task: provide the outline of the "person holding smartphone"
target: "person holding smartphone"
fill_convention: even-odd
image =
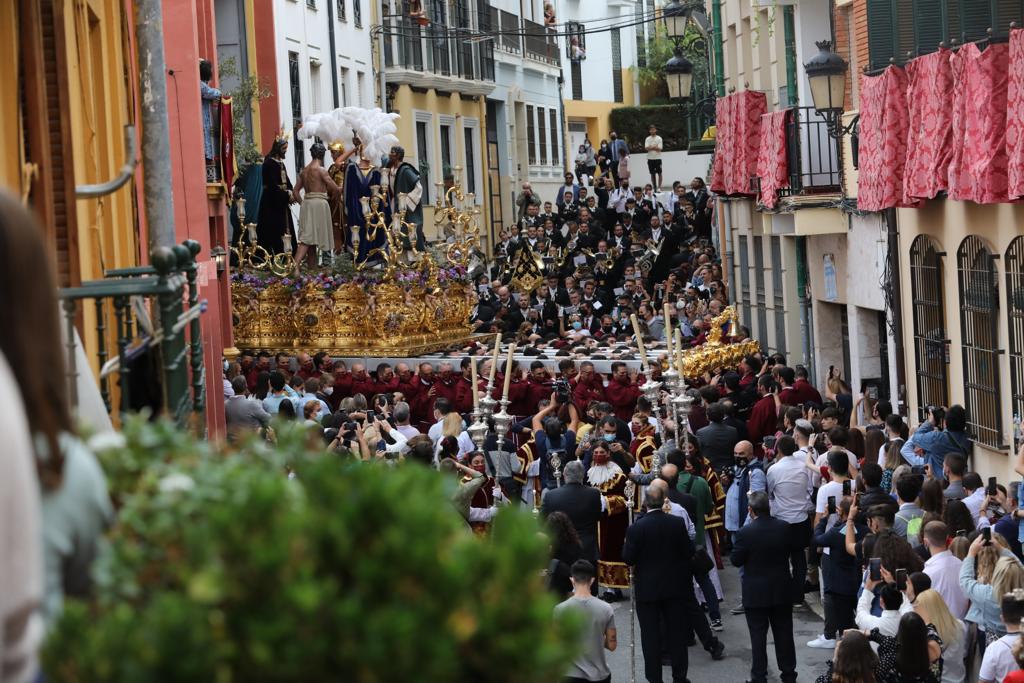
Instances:
[[[823,579],[825,618],[824,633],[806,644],[811,648],[830,649],[835,647],[837,637],[845,630],[854,626],[855,609],[861,576],[856,558],[845,551],[846,538],[844,529],[851,507],[851,497],[841,497],[842,483],[832,482],[828,486],[834,485],[839,495],[827,495],[824,514],[817,514],[812,545],[823,548],[821,571]],[[846,454],[840,454],[844,462]]]

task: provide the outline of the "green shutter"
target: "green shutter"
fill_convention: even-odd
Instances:
[[[867,0],[869,51],[869,68],[873,70],[882,69],[889,65],[891,59],[897,59],[895,0]]]
[[[948,41],[948,28],[946,24],[946,0],[914,0],[914,26],[915,56],[928,54],[937,51],[940,42]]]
[[[965,42],[973,42],[986,37],[988,28],[993,27],[992,0],[960,0],[960,19],[962,35],[961,39]]]
[[[1021,0],[995,0],[995,17],[993,23],[994,32],[996,36],[1006,37],[1009,33],[1009,26],[1011,22],[1016,22],[1019,29],[1024,23],[1024,2]]]
[[[946,16],[948,29],[946,33],[946,38],[949,45],[954,40],[960,41],[962,37],[960,14],[960,0],[947,0],[947,7]]]
[[[913,27],[916,23],[912,3],[906,2],[897,2],[895,10],[896,64],[903,64],[913,57],[917,56],[915,46],[915,37]]]

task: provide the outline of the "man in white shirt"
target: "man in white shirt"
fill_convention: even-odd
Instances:
[[[923,541],[931,556],[924,565],[924,573],[930,577],[933,589],[941,595],[953,616],[962,620],[966,614],[968,607],[968,600],[959,584],[959,576],[962,562],[947,550],[948,526],[940,521],[932,521],[924,526]]]
[[[883,610],[881,616],[872,616],[871,607],[874,595],[874,589],[880,582],[867,579],[858,601],[855,620],[858,627],[863,630],[870,630],[877,627],[882,635],[895,637],[899,628],[899,622],[902,615],[901,610],[904,600],[903,594],[897,589],[896,584],[883,583],[880,593],[880,603]]]
[[[393,408],[392,415],[396,425],[396,430],[409,440],[421,434],[418,429],[410,425],[411,414],[409,404],[405,402],[397,402]]]
[[[645,141],[645,149],[647,153],[647,163],[651,179],[651,183],[654,187],[655,191],[660,191],[660,185],[662,181],[662,164],[661,155],[663,148],[663,141],[661,136],[657,135],[657,128],[652,124],[649,128],[649,134]]]
[[[990,526],[988,518],[981,513],[987,508],[988,498],[980,476],[974,472],[967,472],[963,478],[963,487],[967,495],[962,501],[969,510],[976,525],[979,528]]]
[[[846,453],[840,449],[832,449],[827,454],[827,459],[831,481],[821,486],[818,490],[815,509],[814,526],[816,528],[820,519],[827,513],[827,504],[830,497],[834,498],[837,508],[844,495],[844,482],[850,480],[849,489],[852,494],[854,482],[849,479],[849,467]],[[832,528],[839,520],[838,512],[830,513],[826,528]],[[830,548],[826,547],[822,550],[826,555],[830,554]]]
[[[797,445],[791,436],[783,436],[777,441],[776,450],[783,456],[768,469],[766,477],[772,517],[788,523],[792,540],[790,556],[793,604],[803,604],[803,591],[807,569],[806,548],[809,542],[810,530],[808,513],[811,508],[812,490],[810,472],[806,467],[805,456],[797,451]]]
[[[979,683],[1001,683],[1010,672],[1016,671],[1020,668],[1013,653],[1016,646],[1020,640],[1020,624],[1024,616],[1024,592],[1018,589],[1011,594],[1002,596],[1000,604],[1001,610],[1001,619],[1008,633],[986,647],[979,674]]]
[[[435,448],[443,435],[443,421],[446,415],[452,410],[450,402],[447,398],[441,397],[434,400],[434,408],[433,415],[436,422],[428,429],[428,434]]]

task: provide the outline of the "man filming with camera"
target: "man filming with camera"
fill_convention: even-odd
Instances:
[[[534,436],[536,457],[541,462],[539,475],[542,489],[553,489],[558,486],[550,460],[552,454],[557,453],[563,466],[576,451],[576,433],[568,427],[576,424],[578,420],[575,407],[571,401],[571,394],[566,380],[559,380],[554,383],[555,390],[550,396],[550,402],[532,418],[532,428]],[[557,416],[564,406],[569,411],[570,419],[568,426]]]

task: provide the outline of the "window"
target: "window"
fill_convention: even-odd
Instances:
[[[742,308],[742,312],[741,323],[751,328],[751,298],[749,272],[749,259],[748,238],[743,235],[737,235],[737,240],[739,259],[739,275],[740,285],[739,298]]]
[[[353,0],[352,9],[353,7],[353,18],[355,27],[360,28],[362,27],[361,6],[361,0]]]
[[[320,63],[310,63],[310,88],[311,108],[313,112],[318,112],[323,111]]]
[[[1003,443],[999,392],[998,310],[999,306],[998,278],[994,255],[979,237],[970,235],[963,240],[957,252],[958,271],[965,402],[971,434],[976,442],[995,448],[1003,448]]]
[[[365,76],[364,72],[359,71],[357,74],[357,82],[356,86],[357,90],[356,96],[359,106],[365,106]]]
[[[476,175],[477,171],[476,148],[475,142],[476,136],[476,128],[465,127],[464,132],[465,170],[465,181],[464,183],[466,192],[476,194],[477,190]]]
[[[546,165],[548,154],[546,130],[547,123],[545,113],[545,108],[537,107],[538,125],[538,134],[539,160],[541,165]]]
[[[612,55],[612,82],[615,102],[623,102],[622,63],[620,29],[616,28],[610,32],[611,37]]]
[[[1010,23],[1024,20],[1024,9],[1020,0],[867,0],[867,10],[869,49],[869,67],[875,71],[886,67],[892,58],[899,65],[906,61],[908,51],[912,57],[937,52],[940,43],[956,40],[963,42],[976,41],[986,37],[990,27],[995,37],[1004,38],[1008,35]]]
[[[758,323],[756,337],[767,341],[767,324],[766,295],[764,274],[764,252],[763,237],[754,235],[752,247],[754,255],[754,270],[756,305],[756,312]]]
[[[303,142],[294,135],[302,125],[302,116],[301,95],[299,75],[299,55],[295,52],[288,52],[289,78],[293,133],[293,139],[291,145],[294,151],[294,157],[296,169],[296,174],[301,171],[305,163]]]
[[[451,133],[452,127],[449,125],[440,125],[441,156],[443,178],[446,182],[453,179],[454,174],[453,163],[452,161],[453,157],[451,145],[452,144]]]
[[[635,0],[635,10],[634,10],[636,25],[637,64],[638,69],[647,67],[647,51],[645,27],[646,22],[644,15],[645,10],[644,5],[644,0]]]
[[[531,104],[526,106],[527,130],[528,158],[529,164],[537,164],[537,159],[535,144],[535,134],[534,108]]]
[[[572,96],[572,100],[583,100],[582,77],[582,72],[581,63],[577,61],[573,61],[571,64]]]
[[[417,120],[415,124],[418,168],[421,178],[421,186],[423,191],[422,200],[423,204],[429,203],[430,199],[429,195],[431,190],[430,175],[429,132],[428,122]]]
[[[349,69],[346,67],[341,67],[340,70],[339,84],[340,90],[341,106],[349,106],[350,103],[348,91]]]
[[[1024,237],[1016,237],[1010,244],[1005,257],[1007,296],[1007,311],[1008,327],[1012,414],[1024,418]]]
[[[337,15],[339,20],[345,22],[347,21],[346,10],[346,0],[337,0]]]
[[[942,254],[932,239],[920,234],[912,243],[909,256],[913,317],[913,332],[918,410],[918,421],[927,419],[926,406],[948,406],[948,391],[945,324],[942,264]]]
[[[783,280],[782,259],[781,238],[777,236],[770,237],[771,245],[771,258],[775,335],[775,351],[786,355],[787,349],[786,341],[785,306],[783,294]]]
[[[555,108],[549,109],[550,125],[551,157],[552,165],[558,166],[562,166],[562,160],[559,151],[559,129],[557,112]]]
[[[307,8],[314,10],[316,10],[317,9],[316,0],[306,0]]]

